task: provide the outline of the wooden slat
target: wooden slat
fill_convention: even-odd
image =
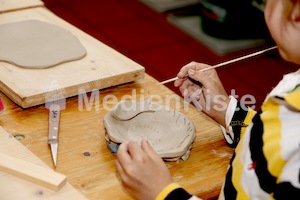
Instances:
[[[64,184],[62,188],[58,192],[38,184],[27,181],[14,175],[9,174],[0,170],[0,199],[18,200],[21,199],[41,199],[41,200],[50,198],[54,200],[76,199],[77,200],[87,200],[85,196],[78,191],[72,186],[68,183]],[[5,159],[9,159],[7,157],[12,157],[13,162],[20,162],[22,159],[21,163],[24,168],[24,164],[23,160],[27,162],[25,165],[30,166],[30,165],[37,165],[31,170],[45,168],[45,170],[49,170],[47,174],[52,170],[42,161],[38,158],[24,146],[8,133],[0,126],[0,151],[6,155]],[[18,168],[21,170],[25,170],[19,168],[22,166],[11,166],[14,168]],[[0,157],[3,159],[3,156]]]
[[[117,85],[134,81],[143,78],[145,69],[140,65],[99,41],[58,17],[45,8],[34,8],[30,9],[22,10],[0,14],[0,24],[15,22],[28,19],[34,19],[57,25],[74,34],[80,41],[87,50],[87,55],[80,60],[64,63],[48,69],[24,69],[5,62],[0,62],[0,90],[4,92],[9,98],[22,107],[25,108],[45,103],[45,98],[47,93],[55,90],[64,91],[64,97],[69,97],[77,95],[82,89],[88,92],[97,89],[101,89]]]
[[[0,152],[0,171],[2,170],[3,171],[24,179],[40,185],[54,190],[57,191],[63,187],[65,185],[67,178],[65,175],[56,172],[50,169],[36,165],[26,161],[19,159],[17,159],[7,155]]]

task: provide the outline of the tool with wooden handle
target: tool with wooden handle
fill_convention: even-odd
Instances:
[[[45,106],[49,111],[49,123],[48,142],[49,146],[50,144],[51,151],[54,167],[58,166],[57,165],[58,144],[59,133],[60,115],[62,109],[63,111],[66,107],[66,100],[64,97],[64,91],[62,90],[54,90],[52,91],[47,93],[45,98],[46,100]],[[54,80],[50,88],[58,88],[58,83]]]
[[[55,168],[57,165],[57,161],[58,143],[58,135],[59,129],[60,115],[61,107],[58,103],[54,102],[49,107],[49,129],[48,140],[48,144],[50,145],[53,161]]]
[[[270,47],[270,48],[259,51],[251,54],[247,55],[231,60],[215,65],[210,67],[199,70],[200,71],[205,71],[216,68],[227,65],[233,63],[249,58],[262,54],[271,50],[273,50],[277,48],[277,46],[273,46],[275,47]],[[174,77],[174,78],[169,79],[161,82],[156,85],[161,85],[171,82],[175,81],[179,78],[178,77]]]

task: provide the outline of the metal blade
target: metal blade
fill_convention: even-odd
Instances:
[[[51,150],[53,161],[55,168],[57,165],[57,157],[58,147],[58,143],[52,143],[54,144],[50,144]]]

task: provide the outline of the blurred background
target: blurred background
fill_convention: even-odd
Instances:
[[[265,23],[263,14],[264,4],[262,0],[84,0],[43,0],[47,8],[65,20],[145,67],[147,73],[159,81],[175,77],[182,66],[192,61],[202,62],[213,65],[273,46],[274,42],[270,36]],[[292,72],[298,69],[295,65],[282,61],[276,50],[262,55],[222,67],[217,70],[227,92],[234,90],[236,95],[240,97],[244,95],[253,95],[256,99],[256,108],[260,106],[266,95],[282,77],[286,73]],[[165,85],[178,94],[178,89],[174,87],[172,82]]]

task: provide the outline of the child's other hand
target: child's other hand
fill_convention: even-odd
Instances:
[[[126,143],[120,144],[117,154],[116,166],[122,181],[122,185],[129,195],[135,199],[150,200],[155,199],[162,189],[166,186],[173,182],[173,180],[169,171],[164,162],[161,158],[150,145],[146,140],[142,140],[141,145],[138,145],[138,143],[133,141]]]

